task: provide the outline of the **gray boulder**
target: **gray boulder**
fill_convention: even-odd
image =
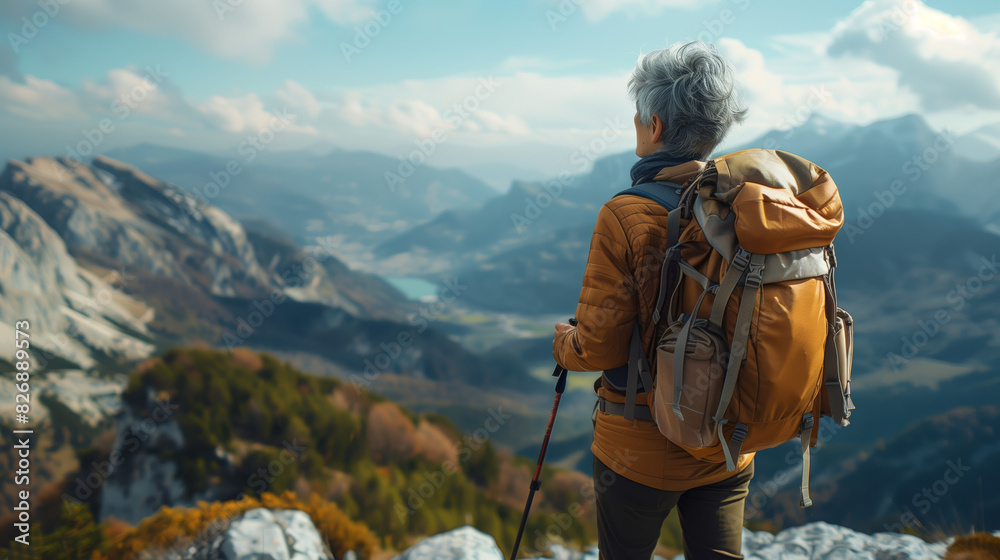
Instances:
[[[299,510],[271,510],[264,508],[258,508],[246,512],[242,517],[232,522],[229,526],[209,547],[205,547],[193,556],[191,560],[206,560],[218,558],[224,560],[334,560],[334,556],[324,542],[308,515]]]
[[[470,526],[464,526],[454,530],[427,538],[398,556],[393,560],[505,560],[503,554],[492,537],[477,530]]]

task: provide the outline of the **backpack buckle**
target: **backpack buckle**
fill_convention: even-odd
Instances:
[[[811,412],[804,415],[802,423],[801,432],[805,432],[806,430],[810,430],[814,424],[814,418]]]
[[[735,426],[733,434],[731,438],[731,442],[742,442],[745,438],[747,434],[748,430],[747,426],[741,423],[740,423]]]
[[[741,246],[737,246],[736,253],[733,258],[732,265],[737,266],[742,269],[745,269],[749,263],[749,259],[750,253],[744,250]]]

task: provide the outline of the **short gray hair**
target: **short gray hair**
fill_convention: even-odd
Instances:
[[[679,155],[695,156],[699,159],[707,158],[725,136],[732,125],[743,121],[748,111],[740,102],[733,70],[713,45],[702,41],[690,41],[650,52],[640,57],[628,83],[629,94],[635,103],[641,124],[648,126],[654,113],[664,122],[661,151]]]

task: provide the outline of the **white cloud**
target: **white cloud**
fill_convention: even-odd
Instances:
[[[625,92],[626,76],[567,76],[551,77],[530,71],[491,77],[493,91],[489,92],[482,84],[490,82],[487,78],[448,77],[405,81],[399,84],[383,85],[335,92],[337,110],[323,113],[318,120],[320,130],[358,128],[365,129],[351,138],[380,133],[388,140],[394,141],[427,137],[437,128],[474,145],[521,142],[530,134],[531,140],[566,145],[589,140],[607,126],[605,120],[617,119],[630,127],[633,110]]]
[[[24,118],[34,120],[57,120],[83,117],[84,113],[80,109],[79,100],[74,92],[52,81],[38,78],[34,76],[27,75],[23,83],[16,82],[6,76],[0,76],[0,106],[8,113]]]
[[[995,33],[983,33],[967,21],[929,7],[916,0],[868,0],[834,27],[827,51],[830,55],[863,58],[897,71],[899,83],[919,96],[921,105],[928,110],[936,111],[963,106],[973,106],[984,109],[1000,109],[1000,40]]]
[[[136,125],[155,132],[149,142],[168,138],[213,147],[266,128],[284,108],[294,115],[289,143],[300,147],[316,141],[349,149],[412,150],[414,141],[430,137],[436,129],[447,132],[447,145],[437,152],[433,164],[444,165],[450,152],[522,153],[537,167],[565,168],[569,157],[556,160],[552,154],[561,150],[568,153],[588,144],[612,123],[620,130],[603,155],[630,150],[635,146],[631,120],[634,110],[625,90],[630,66],[618,72],[587,74],[585,65],[535,56],[514,56],[493,67],[497,75],[491,78],[464,75],[402,80],[364,87],[312,89],[291,78],[270,91],[215,90],[220,94],[194,100],[184,97],[168,79],[150,90],[135,113],[154,118]],[[747,141],[771,129],[796,127],[816,113],[860,125],[917,111],[928,117],[934,92],[913,87],[908,80],[917,75],[934,76],[948,96],[971,95],[967,81],[941,80],[933,64],[979,64],[978,73],[996,81],[994,37],[948,15],[927,11],[913,21],[902,18],[894,33],[880,35],[879,16],[903,1],[880,0],[866,3],[829,32],[776,35],[758,50],[730,37],[717,40],[721,52],[736,67],[750,111],[749,121],[735,130],[730,142]],[[107,111],[114,100],[145,85],[142,68],[115,69],[72,90],[28,75],[23,82],[0,77],[0,105],[11,118],[57,121],[73,112],[91,122]],[[265,23],[269,7],[246,0],[221,22],[207,24],[160,22],[158,31],[219,28],[232,22],[250,30]],[[329,1],[323,8],[325,17],[347,21],[365,16],[368,2]],[[296,17],[293,12],[268,25],[288,31],[265,36],[261,48],[245,58],[263,57],[276,41],[291,39]],[[617,4],[624,13],[635,14],[691,4],[683,1],[666,3],[649,0]],[[610,3],[587,1],[597,18],[613,13]],[[230,45],[207,47],[222,53],[259,38],[249,35]],[[118,0],[73,0],[97,7]],[[319,0],[291,0],[291,12],[298,8]],[[977,54],[968,54],[954,45],[960,39]],[[193,0],[177,0],[188,11],[195,10]],[[126,13],[158,9],[128,6]],[[130,15],[113,15],[112,22],[129,20]],[[567,75],[566,67],[579,67],[579,75]],[[897,60],[903,45],[913,51]],[[954,107],[936,114],[952,114]]]
[[[80,96],[85,104],[87,110],[99,114],[112,114],[122,119],[134,115],[146,115],[166,120],[174,118],[185,109],[185,103],[179,92],[169,84],[167,75],[155,68],[150,67],[141,71],[136,68],[114,69],[108,71],[103,79],[96,82],[85,78],[80,88]]]
[[[314,95],[307,88],[289,78],[284,83],[284,88],[278,90],[276,94],[277,98],[290,106],[293,110],[297,110],[309,117],[315,117],[321,112],[321,106]]]
[[[300,116],[286,107],[267,109],[264,103],[257,94],[251,93],[240,97],[213,96],[198,106],[199,110],[213,126],[225,132],[234,133],[249,133],[256,134],[266,129],[279,130],[285,129],[301,133],[314,134],[318,131],[312,126],[307,124],[300,124]]]
[[[246,0],[178,0],[163,1],[73,0],[61,7],[60,21],[91,29],[118,26],[152,35],[174,36],[221,57],[256,63],[267,63],[276,44],[297,38],[296,28],[308,20],[310,10],[317,10],[330,20],[341,25],[361,23],[371,16],[375,0],[296,0],[268,1]],[[5,8],[4,13],[15,20],[37,9],[36,3],[29,2],[20,8]]]
[[[509,114],[502,116],[496,113],[483,109],[481,109],[476,112],[475,118],[489,131],[505,133],[513,135],[527,135],[531,132],[526,123],[520,118],[513,114]]]
[[[720,39],[719,50],[736,69],[744,98],[750,109],[748,120],[734,132],[729,144],[748,141],[770,130],[795,128],[814,115],[821,115],[848,122],[862,124],[919,110],[919,101],[913,93],[899,87],[896,71],[864,60],[831,59],[811,47],[818,38],[813,33],[806,36],[783,36],[776,39],[777,50],[782,51],[787,47],[787,55],[766,59],[760,51],[748,47],[736,39]]]
[[[766,103],[779,106],[786,104],[788,92],[781,77],[767,69],[764,57],[760,51],[747,47],[739,40],[727,38],[721,38],[718,43],[719,51],[729,62],[737,72],[739,81],[743,89],[742,94],[746,101],[752,104]]]
[[[343,98],[342,104],[338,112],[339,117],[351,125],[357,127],[361,127],[376,122],[375,109],[362,103],[362,96],[360,92],[356,91],[346,93]]]
[[[435,129],[446,129],[447,125],[439,112],[432,106],[421,100],[409,100],[392,104],[386,110],[384,114],[386,122],[392,130],[404,134],[423,137],[430,136]]]

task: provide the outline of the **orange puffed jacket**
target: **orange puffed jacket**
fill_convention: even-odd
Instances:
[[[632,194],[614,197],[600,209],[592,238],[581,294],[575,316],[579,326],[556,337],[553,343],[553,355],[557,363],[571,371],[600,371],[616,368],[627,363],[634,320],[639,313],[643,346],[647,355],[652,355],[654,344],[653,308],[659,288],[662,257],[667,248],[666,229],[667,210],[656,202]],[[616,473],[630,480],[661,490],[679,491],[720,481],[736,474],[749,465],[754,453],[740,454],[735,471],[727,471],[725,462],[708,462],[696,458],[664,437],[654,422],[639,419],[629,422],[620,416],[598,411],[591,449],[595,456]],[[704,161],[691,161],[662,169],[655,180],[673,182],[685,186],[706,166]],[[613,402],[624,403],[625,395],[613,389],[603,377],[595,383],[598,395]],[[638,393],[637,405],[646,405],[646,393]]]

